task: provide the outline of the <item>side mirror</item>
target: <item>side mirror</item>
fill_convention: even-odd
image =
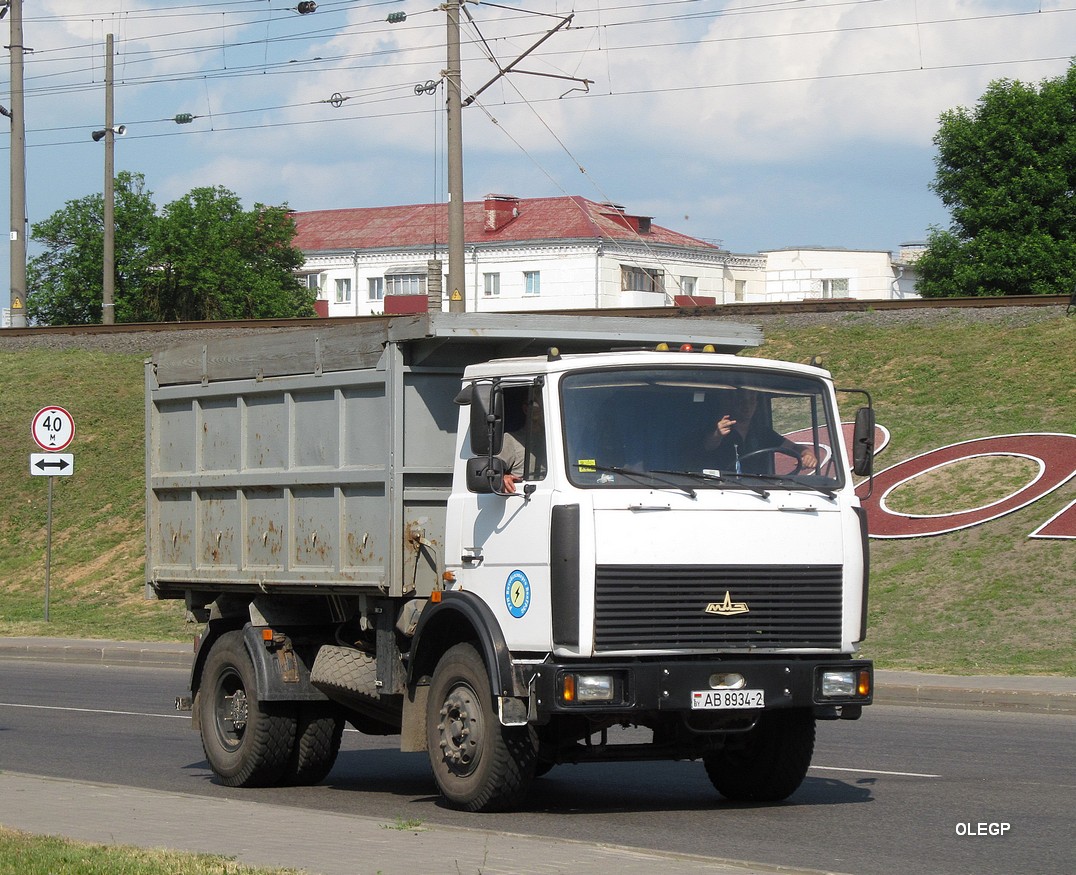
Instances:
[[[853,440],[853,472],[859,476],[868,476],[872,474],[875,443],[875,418],[873,409],[869,407],[862,407],[857,410],[854,427]]]
[[[466,485],[468,490],[480,494],[502,494],[503,490],[502,483],[507,466],[504,460],[496,456],[485,456],[468,459],[466,465]]]
[[[504,417],[503,412],[503,394],[492,383],[474,383],[471,388],[470,411],[470,440],[472,453],[476,456],[493,456],[500,452],[502,446]]]

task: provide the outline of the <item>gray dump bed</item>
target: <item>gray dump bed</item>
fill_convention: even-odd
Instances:
[[[723,353],[761,344],[761,330],[750,326],[696,319],[452,314],[434,313],[275,331],[187,346],[158,353],[146,364],[147,592],[159,598],[184,598],[198,608],[226,592],[357,593],[366,588],[386,595],[429,594],[442,568],[446,502],[450,490],[458,411],[454,402],[465,366],[497,358],[545,353],[552,345],[564,353],[621,350],[671,343],[712,344]]]

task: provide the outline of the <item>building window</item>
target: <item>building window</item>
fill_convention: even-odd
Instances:
[[[746,280],[740,279],[736,279],[734,282],[734,300],[737,302],[742,302],[745,300]]]
[[[308,290],[319,292],[320,290],[320,274],[316,273],[306,275],[306,286]]]
[[[634,266],[621,265],[622,281],[622,291],[629,291],[652,292],[664,293],[664,271],[657,269],[651,269]]]
[[[339,304],[344,303],[350,303],[352,291],[351,278],[339,278],[335,280],[335,302]]]
[[[680,283],[681,294],[688,296],[693,296],[696,294],[697,284],[697,278],[693,276],[681,276]]]
[[[499,296],[500,292],[500,273],[483,273],[484,287],[484,296],[491,297]]]
[[[527,296],[540,296],[540,271],[524,271],[524,294]]]
[[[385,283],[383,277],[372,277],[368,279],[368,285],[369,291],[368,300],[373,301],[378,301],[383,300],[385,293]]]
[[[414,274],[393,274],[385,277],[385,294],[398,295],[426,295],[426,275],[419,273]]]
[[[823,298],[842,297],[847,297],[849,290],[849,278],[821,279],[821,292]]]

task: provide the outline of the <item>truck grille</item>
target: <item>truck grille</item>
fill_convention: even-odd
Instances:
[[[761,648],[839,648],[842,625],[842,568],[838,565],[722,566],[625,566],[609,565],[596,567],[595,610],[595,650],[600,651],[663,650],[711,650]]]

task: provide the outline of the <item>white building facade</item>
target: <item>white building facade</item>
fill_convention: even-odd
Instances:
[[[760,300],[766,302],[851,298],[863,300],[887,300],[919,297],[915,290],[916,274],[912,264],[894,260],[891,252],[816,248],[788,248],[762,252],[766,260],[764,289]]]
[[[465,204],[465,289],[458,290],[469,312],[699,306],[846,297],[889,298],[915,295],[913,271],[894,261],[890,253],[811,249],[785,249],[740,256],[714,245],[653,224],[649,217],[632,215],[619,205],[595,203],[579,197],[528,199],[489,194],[484,201]],[[325,316],[358,316],[448,307],[447,270],[447,210],[442,204],[293,213],[298,231],[294,242],[307,256],[302,272],[309,287],[318,289],[318,313]]]

